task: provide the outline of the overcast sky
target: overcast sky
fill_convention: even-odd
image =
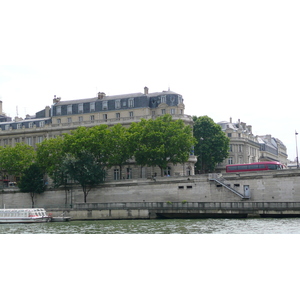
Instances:
[[[180,1],[150,0],[68,1],[20,1],[11,0],[1,2],[0,15],[1,36],[0,51],[0,96],[3,103],[3,111],[12,117],[32,114],[52,104],[54,94],[65,100],[93,97],[100,91],[112,95],[143,91],[144,86],[148,86],[151,93],[169,89],[183,95],[187,114],[200,116],[207,115],[217,122],[231,119],[241,121],[253,126],[253,133],[261,135],[269,134],[282,140],[288,148],[289,159],[294,159],[296,155],[295,130],[300,131],[300,123],[298,118],[300,70],[300,6],[299,1],[246,1],[190,0]]]

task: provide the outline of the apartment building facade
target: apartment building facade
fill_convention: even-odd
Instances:
[[[255,136],[252,131],[252,126],[238,120],[238,122],[232,122],[232,118],[230,118],[230,122],[226,121],[218,122],[222,129],[229,138],[230,139],[229,152],[229,157],[216,167],[216,171],[221,172],[225,170],[226,165],[231,164],[238,164],[251,163],[265,161],[277,161],[287,165],[288,161],[287,156],[287,148],[280,140],[269,135]]]
[[[144,93],[137,93],[109,96],[100,91],[97,96],[92,98],[81,99],[62,101],[61,98],[54,96],[52,105],[38,112],[33,116],[26,116],[25,120],[17,118],[13,121],[8,121],[0,122],[0,146],[4,146],[9,145],[13,146],[17,143],[23,142],[36,148],[37,144],[46,139],[54,138],[65,133],[69,133],[80,126],[91,127],[102,124],[106,124],[110,126],[120,123],[124,126],[129,126],[133,122],[138,122],[142,119],[152,119],[165,114],[171,114],[174,120],[182,119],[186,125],[192,126],[193,122],[191,116],[184,114],[185,104],[184,106],[182,95],[169,90],[161,92],[149,93],[149,89],[145,86]],[[141,167],[136,165],[134,160],[129,160],[123,169],[122,179],[145,178],[149,178],[160,175],[160,169],[155,167]],[[191,155],[188,161],[184,164],[175,166],[170,164],[164,173],[167,176],[174,176],[193,175],[196,157]],[[108,171],[107,180],[120,179],[120,171],[118,165]],[[2,102],[1,107],[0,115],[2,115]]]

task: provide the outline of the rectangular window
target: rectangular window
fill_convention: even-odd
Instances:
[[[107,114],[103,114],[103,120],[106,121],[107,121]]]
[[[72,114],[72,105],[68,105],[67,108],[67,114]]]
[[[180,95],[178,95],[178,104],[180,104],[184,101],[182,101],[182,96]]]
[[[33,128],[33,122],[31,122],[28,124],[28,128]]]
[[[31,137],[27,137],[26,140],[27,145],[32,146],[32,138]]]
[[[129,108],[134,107],[134,98],[129,98],[128,101],[128,107],[131,107]]]
[[[229,137],[232,137],[232,134],[231,133],[227,133],[228,138]]]
[[[120,178],[120,170],[118,169],[114,169],[114,180],[119,180]]]
[[[43,140],[43,136],[38,136],[37,139],[37,143],[41,143]]]
[[[15,143],[19,143],[20,141],[20,139],[19,138],[15,138]]]
[[[175,109],[170,109],[170,113],[171,115],[175,115]]]
[[[115,109],[120,109],[121,107],[121,100],[119,99],[117,100],[115,100]]]
[[[3,142],[4,145],[8,145],[8,139],[4,139]]]
[[[56,115],[61,115],[61,106],[57,106],[56,109]]]
[[[103,110],[107,110],[108,108],[108,101],[103,101],[102,104],[102,108]]]
[[[95,116],[93,115],[91,115],[90,118],[91,121],[94,121],[95,120]]]
[[[79,103],[81,104],[78,104],[78,113],[83,113],[83,103]]]
[[[94,112],[95,110],[95,102],[91,102],[90,105],[90,112]]]
[[[243,145],[238,145],[238,150],[239,152],[243,152]]]
[[[57,119],[57,124],[61,124],[61,119]]]
[[[122,101],[122,106],[125,107],[126,107],[127,103],[127,101],[125,100]]]
[[[161,97],[161,103],[166,103],[166,96],[164,95],[162,96]]]
[[[79,116],[79,122],[83,122],[83,117],[81,116]]]
[[[132,169],[131,168],[127,168],[126,180],[127,179],[132,179]]]
[[[130,111],[129,114],[130,119],[133,119],[133,111]]]
[[[120,120],[120,113],[116,113],[116,119],[119,120]]]
[[[22,123],[17,123],[17,129],[21,129],[22,127]]]
[[[66,120],[68,120],[68,123],[72,123],[72,118],[70,117]]]
[[[163,110],[162,108],[161,113],[163,116],[166,112],[166,110],[164,109]]]
[[[45,121],[40,121],[39,125],[40,127],[44,127],[45,125]]]
[[[228,164],[233,164],[233,157],[229,157],[228,160]]]

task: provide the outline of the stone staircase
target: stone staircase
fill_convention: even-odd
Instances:
[[[250,196],[246,196],[243,194],[234,189],[235,188],[230,187],[230,185],[225,183],[225,180],[221,175],[217,174],[209,174],[209,180],[212,181],[213,181],[217,184],[221,185],[232,192],[233,193],[240,197],[241,197],[242,200],[246,200],[250,199]]]

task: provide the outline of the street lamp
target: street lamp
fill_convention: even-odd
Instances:
[[[299,168],[298,152],[297,139],[297,135],[298,135],[297,131],[295,131],[295,135],[296,145],[296,153],[297,157],[296,155],[297,163],[297,168]]]

